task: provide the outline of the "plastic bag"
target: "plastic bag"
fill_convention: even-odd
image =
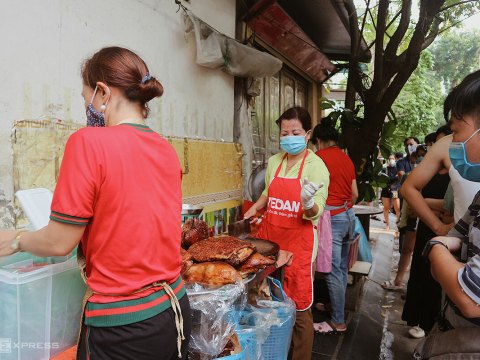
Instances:
[[[242,281],[238,283],[214,288],[197,284],[186,284],[187,293],[189,298],[192,315],[192,329],[191,333],[189,351],[196,354],[196,359],[207,360],[212,358],[221,353],[228,341],[229,337],[233,335],[235,330],[235,324],[231,320],[231,315],[232,311],[239,311],[245,307],[246,302],[245,287]]]
[[[231,75],[241,77],[265,77],[274,75],[281,69],[283,64],[281,60],[265,52],[260,51],[250,46],[245,45],[231,38],[225,37],[224,62],[223,70]]]
[[[262,77],[271,76],[277,73],[282,67],[282,61],[272,55],[254,48],[217,32],[189,11],[184,14],[184,26],[185,34],[190,34],[193,30],[196,41],[196,61],[199,65],[211,68],[217,68],[221,67],[225,72],[234,76],[243,77]]]
[[[189,35],[193,30],[196,42],[196,61],[199,65],[211,68],[220,68],[224,63],[224,56],[220,45],[221,37],[206,24],[189,12],[184,13],[185,34]]]
[[[355,233],[360,235],[358,246],[358,253],[357,258],[359,261],[372,262],[372,257],[371,250],[369,245],[367,236],[366,235],[362,225],[358,217],[355,217],[355,228],[354,233]]]

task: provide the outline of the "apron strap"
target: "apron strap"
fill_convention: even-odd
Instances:
[[[301,179],[301,174],[302,176],[305,160],[308,155],[308,150],[305,150],[305,154],[302,160],[301,167],[300,165],[299,173],[297,177],[297,179]],[[283,162],[286,157],[287,157],[288,153],[284,153],[286,154],[283,156],[281,161],[277,169],[274,177],[278,177],[279,173],[280,173]]]
[[[348,206],[350,203],[347,201],[345,201],[343,205],[335,206],[326,205],[325,208],[325,210],[332,211],[343,209],[347,210],[349,209]]]
[[[300,167],[299,172],[297,179],[301,180],[299,179],[301,179],[302,172],[303,174],[304,165],[306,158],[308,155],[308,151],[306,148],[305,153],[305,155],[304,156]]]
[[[281,161],[278,167],[274,176],[275,177],[273,178],[278,177],[280,171],[282,166],[282,164],[285,158],[287,157],[288,153],[284,153],[286,154],[283,156]]]

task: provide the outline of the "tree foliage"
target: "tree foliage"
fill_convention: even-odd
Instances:
[[[388,119],[396,119],[398,128],[405,121],[410,121],[406,115],[403,119],[392,116],[392,108],[407,82],[419,64],[422,52],[430,46],[439,33],[457,24],[459,20],[480,9],[480,2],[476,0],[469,1],[437,0],[422,0],[418,2],[418,19],[412,16],[413,0],[393,1],[389,0],[365,1],[365,10],[359,17],[353,0],[345,0],[344,3],[350,19],[351,51],[345,106],[355,112],[357,95],[363,106],[363,119],[358,123],[346,123],[344,130],[345,141],[348,152],[356,167],[357,173],[361,175],[366,165],[371,164],[379,145],[382,152],[386,151],[385,141],[380,141],[381,135],[388,135],[384,128],[389,123]],[[373,53],[371,76],[361,70],[360,62],[365,52],[363,31],[370,29],[364,25],[368,23],[373,27],[373,41],[366,46]]]
[[[396,117],[391,120],[395,128],[391,136],[385,139],[391,146],[393,151],[403,151],[404,147],[403,142],[406,137],[413,136],[417,137],[422,141],[425,136],[437,128],[440,119],[437,117],[442,106],[441,87],[433,72],[433,57],[430,51],[426,50],[421,55],[419,65],[412,74],[392,106],[392,110]],[[384,129],[388,127],[389,124],[385,124]]]
[[[436,74],[436,78],[441,80],[447,92],[455,86],[468,74],[480,68],[480,30],[473,30],[471,31],[451,31],[441,36],[432,46],[432,51],[434,62],[434,70]]]

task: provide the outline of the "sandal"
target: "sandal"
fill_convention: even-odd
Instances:
[[[326,321],[319,323],[314,323],[314,331],[319,334],[324,335],[341,335],[345,333],[346,333],[347,329],[341,330],[339,330],[332,324]]]
[[[394,281],[390,280],[388,280],[381,284],[381,287],[386,290],[399,290],[403,289],[404,285],[404,284],[399,285],[395,285]]]

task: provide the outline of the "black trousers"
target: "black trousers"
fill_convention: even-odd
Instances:
[[[77,360],[178,360],[177,339],[177,332],[175,324],[175,316],[173,310],[169,309],[153,317],[143,321],[127,325],[112,327],[93,327],[83,325],[77,352]],[[181,308],[184,324],[184,331],[185,339],[182,343],[182,359],[186,360],[191,329],[191,323],[190,306],[187,295],[184,295],[180,301]]]

